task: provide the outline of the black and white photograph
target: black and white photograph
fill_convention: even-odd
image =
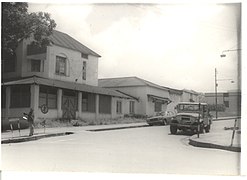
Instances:
[[[1,2],[1,175],[7,179],[5,172],[15,172],[18,180],[18,172],[33,173],[71,173],[143,175],[179,175],[239,177],[247,173],[244,164],[243,140],[246,123],[242,122],[243,112],[243,77],[242,38],[243,6],[242,2],[178,3],[126,3],[84,3],[67,1],[59,3],[34,2]],[[33,178],[45,179],[40,177]]]

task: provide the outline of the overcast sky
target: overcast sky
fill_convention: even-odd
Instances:
[[[33,12],[41,11],[50,13],[52,18],[56,21],[57,25],[56,29],[68,34],[82,43],[102,56],[99,60],[99,78],[123,77],[136,76],[160,85],[178,89],[191,89],[200,92],[214,92],[215,67],[219,73],[217,75],[218,79],[233,79],[235,83],[228,81],[219,81],[218,91],[223,91],[238,89],[238,51],[227,52],[225,58],[221,58],[220,54],[225,50],[242,48],[239,45],[238,33],[239,28],[238,24],[240,7],[232,4],[142,4],[36,4],[29,4],[29,10]]]

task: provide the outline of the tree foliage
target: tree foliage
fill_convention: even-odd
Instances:
[[[18,45],[19,41],[25,38],[29,38],[32,34],[34,38],[33,43],[40,46],[48,45],[49,41],[48,36],[51,35],[52,31],[56,26],[56,24],[54,20],[50,18],[50,14],[42,12],[28,13],[28,3],[22,2],[2,2],[2,59],[7,59],[15,54],[15,51]]]

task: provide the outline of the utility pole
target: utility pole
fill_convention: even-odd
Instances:
[[[217,70],[215,67],[215,106],[216,118],[217,121],[218,115],[217,102],[217,85],[218,87],[217,80]]]

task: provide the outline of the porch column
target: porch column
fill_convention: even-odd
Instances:
[[[34,121],[38,120],[37,119],[37,117],[39,109],[39,85],[33,84],[31,86],[31,107],[34,111]]]
[[[10,112],[10,99],[11,89],[9,85],[7,88],[6,86],[6,98],[5,111],[6,115],[5,116],[6,120],[8,120]]]
[[[78,117],[81,118],[82,114],[82,92],[79,92],[78,95]]]
[[[111,96],[111,117],[113,120],[115,112],[114,111],[115,107],[114,109],[115,106],[113,105],[115,105],[113,96]]]
[[[96,94],[95,99],[95,119],[96,121],[99,117],[99,94]]]
[[[62,89],[58,89],[57,94],[57,118],[61,118],[62,116]]]

